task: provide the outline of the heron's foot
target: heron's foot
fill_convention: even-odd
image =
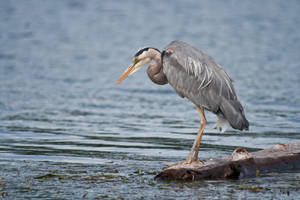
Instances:
[[[188,160],[177,163],[173,164],[167,166],[167,168],[176,166],[180,166],[189,165],[193,163],[194,162],[196,161],[186,161]]]
[[[177,166],[185,165],[185,161],[176,163],[168,165],[164,168],[164,169],[172,167]]]
[[[198,155],[195,154],[193,157],[193,161],[197,161],[198,159]]]
[[[193,158],[193,160],[187,160],[181,163],[184,165],[197,164],[202,163],[200,164],[204,164],[206,162],[204,160],[200,160]]]
[[[191,161],[186,160],[184,161],[172,164],[166,166],[165,168],[168,168],[176,166],[180,166],[189,165],[193,163],[194,162],[196,161],[189,160]]]
[[[205,163],[205,161],[203,160],[196,160],[198,161],[191,160],[187,161],[189,160],[185,160],[185,161],[172,164],[168,165],[163,169],[166,169],[172,167],[178,166],[178,167],[186,165],[196,164],[200,164],[204,165]]]
[[[184,161],[183,163],[186,165],[190,164],[194,161],[191,159]]]
[[[188,164],[192,164],[193,162],[197,162],[198,160],[198,152],[194,152],[193,154],[190,153],[186,160],[187,161],[185,161],[182,163]],[[202,162],[201,160],[200,162]]]

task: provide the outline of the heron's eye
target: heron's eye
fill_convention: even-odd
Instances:
[[[134,57],[133,62],[136,63],[138,62],[138,58],[136,57]]]

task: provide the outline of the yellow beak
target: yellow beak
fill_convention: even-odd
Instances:
[[[151,59],[149,58],[144,59],[139,61],[138,59],[134,58],[134,60],[133,60],[131,65],[127,68],[123,74],[119,79],[119,80],[116,81],[115,84],[116,85],[120,84],[125,78],[134,73],[138,70],[143,66],[148,63],[151,62]]]
[[[127,68],[123,74],[115,83],[115,85],[116,85],[120,84],[123,80],[131,74],[134,69],[134,67],[136,63],[136,62],[137,61],[133,60],[132,64]]]

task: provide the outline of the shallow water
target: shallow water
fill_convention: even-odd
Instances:
[[[300,34],[299,1],[253,1],[249,2],[229,1],[145,1],[0,1],[0,180],[0,196],[9,199],[55,198],[68,199],[92,198],[117,199],[153,199],[159,197],[165,199],[251,199],[263,198],[294,199],[299,195],[300,173],[270,174],[259,178],[230,181],[206,181],[191,183],[157,182],[152,179],[165,165],[184,160],[188,153],[200,124],[196,109],[190,102],[179,97],[168,85],[160,86],[153,84],[142,69],[116,88],[113,84],[130,64],[132,57],[140,47],[151,46],[161,49],[174,39],[184,40],[200,48],[213,57],[232,77],[240,100],[244,106],[247,118],[250,122],[250,131],[242,132],[231,129],[222,134],[212,128],[217,118],[207,112],[208,125],[201,144],[200,159],[229,155],[237,147],[244,147],[251,151],[269,147],[278,143],[293,142],[300,139],[300,72],[299,68]]]

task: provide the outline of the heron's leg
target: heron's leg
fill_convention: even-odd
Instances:
[[[200,122],[200,129],[198,133],[199,136],[197,136],[197,144],[195,152],[193,159],[195,161],[197,161],[198,157],[198,156],[200,145],[202,138],[203,133],[206,126],[206,120],[203,107],[198,107],[197,105],[197,110],[200,116],[201,121]]]
[[[196,138],[193,145],[191,150],[187,158],[186,163],[191,163],[192,161],[192,156],[194,161],[196,161],[198,158],[198,154],[201,141],[202,137],[206,124],[206,119],[204,113],[204,108],[199,106],[197,106],[197,110],[200,116],[200,125],[201,125]],[[193,156],[194,154],[194,158]]]

